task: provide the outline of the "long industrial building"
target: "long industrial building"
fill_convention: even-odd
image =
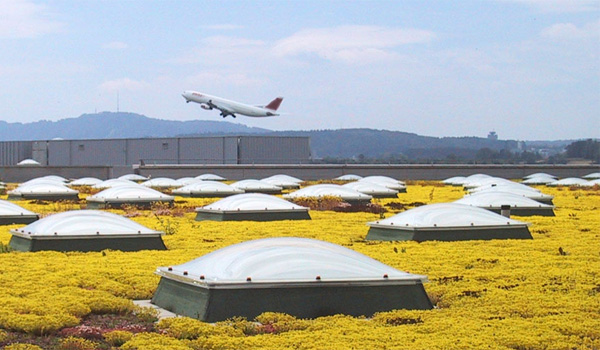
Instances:
[[[32,159],[44,166],[130,166],[134,164],[307,164],[311,159],[309,137],[244,136],[224,136],[222,137],[191,137],[82,140],[15,141],[0,142],[0,166],[13,166],[25,159]]]

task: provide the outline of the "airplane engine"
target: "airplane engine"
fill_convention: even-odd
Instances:
[[[214,108],[206,104],[202,104],[200,105],[201,107],[202,108],[206,110],[211,110]]]

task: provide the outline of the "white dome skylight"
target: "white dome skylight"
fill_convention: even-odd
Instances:
[[[240,190],[243,190],[247,192],[281,192],[282,188],[278,186],[273,185],[269,183],[254,179],[246,179],[248,180],[243,180],[232,183],[231,186]]]
[[[250,211],[272,211],[283,210],[287,211],[292,210],[307,210],[307,208],[303,207],[274,196],[257,193],[245,193],[235,195],[225,198],[201,208],[199,209],[227,212]]]
[[[398,214],[386,219],[368,223],[369,226],[374,227],[396,228],[405,230],[424,229],[433,229],[444,230],[450,228],[464,228],[468,229],[486,227],[504,227],[508,225],[516,225],[527,226],[528,224],[515,220],[507,218],[503,216],[481,208],[457,203],[437,203],[414,208]]]
[[[355,181],[342,185],[342,187],[348,188],[359,192],[365,194],[370,195],[374,197],[395,197],[398,193],[398,191],[375,183],[359,181]]]
[[[196,284],[204,284],[216,287],[220,285],[240,285],[244,288],[260,287],[266,283],[272,286],[292,284],[337,283],[359,282],[366,283],[412,283],[426,281],[426,277],[403,272],[352,250],[331,243],[305,238],[267,238],[240,243],[223,248],[186,263],[177,266],[158,268],[156,272],[162,276],[186,280]]]
[[[504,192],[485,192],[481,193],[477,193],[466,196],[454,202],[455,203],[470,205],[483,208],[501,208],[502,205],[510,205],[511,208],[543,208],[552,209],[553,206],[540,203],[534,200],[515,194]]]
[[[104,181],[94,177],[84,177],[79,179],[71,181],[69,184],[71,186],[93,186],[102,182]]]
[[[163,177],[159,177],[157,178],[153,178],[142,183],[140,184],[147,187],[166,188],[177,187],[181,187],[182,183],[177,180],[169,178]]]
[[[191,195],[214,194],[220,194],[225,196],[244,193],[244,191],[235,188],[229,185],[225,184],[221,182],[211,181],[200,181],[193,183],[172,191],[172,194],[179,195]]]
[[[52,215],[39,220],[22,228],[11,230],[11,233],[22,236],[39,237],[44,236],[55,237],[66,236],[71,237],[94,236],[127,236],[150,235],[161,235],[162,232],[152,230],[133,221],[113,213],[94,210],[75,210]]]
[[[203,174],[196,177],[198,179],[205,181],[223,181],[227,179],[225,178],[215,174],[207,173],[208,174]]]
[[[347,201],[368,201],[373,197],[339,185],[329,184],[320,184],[309,186],[285,195],[282,197],[290,199],[308,197],[327,197],[325,196],[337,197]]]

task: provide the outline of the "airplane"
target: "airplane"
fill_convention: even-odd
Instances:
[[[187,103],[192,102],[199,103],[203,109],[208,110],[218,109],[221,113],[219,114],[224,118],[231,115],[235,119],[237,114],[252,117],[264,117],[279,116],[276,112],[280,105],[284,97],[278,97],[265,106],[255,106],[242,103],[194,91],[184,91],[183,96]]]

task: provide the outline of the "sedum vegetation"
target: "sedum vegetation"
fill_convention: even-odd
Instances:
[[[228,349],[484,349],[600,349],[600,189],[543,188],[544,192],[555,196],[556,217],[514,217],[519,220],[530,222],[533,240],[510,240],[443,242],[364,242],[368,228],[365,223],[418,205],[450,201],[463,197],[462,189],[425,182],[411,182],[406,194],[399,194],[398,199],[374,200],[375,204],[387,209],[387,213],[311,211],[312,221],[249,222],[195,222],[192,208],[210,203],[216,199],[178,199],[175,208],[155,208],[148,210],[129,208],[114,211],[151,228],[173,231],[163,237],[168,251],[67,253],[53,252],[21,253],[3,249],[0,256],[0,346],[9,349]],[[431,281],[424,286],[436,308],[428,311],[396,310],[379,313],[368,318],[339,315],[306,320],[287,315],[267,312],[252,320],[236,318],[212,325],[184,317],[157,321],[153,311],[134,306],[132,299],[150,299],[160,279],[153,273],[156,267],[180,264],[220,248],[244,241],[275,236],[294,236],[320,239],[348,247],[401,270],[427,275]],[[78,209],[85,203],[52,203],[22,201],[19,205],[45,215],[60,211]],[[9,230],[20,226],[0,226],[0,243],[6,248],[10,238]]]

